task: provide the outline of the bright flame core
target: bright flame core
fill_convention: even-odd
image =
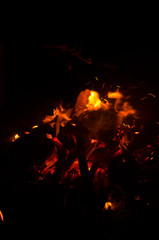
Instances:
[[[111,209],[112,205],[113,204],[109,201],[105,203],[104,209],[106,210]]]
[[[85,110],[98,110],[102,108],[103,109],[108,109],[108,105],[109,105],[106,101],[106,103],[101,102],[98,92],[94,91],[90,91],[90,94],[88,98],[88,102],[86,106],[88,108]]]
[[[101,100],[99,98],[99,94],[97,92],[93,91],[91,91],[91,93],[89,97],[88,96],[88,101],[89,101],[87,105],[88,110],[89,109],[93,109],[98,110],[101,106]]]

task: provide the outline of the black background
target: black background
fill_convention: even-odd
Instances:
[[[74,102],[80,90],[84,89],[87,82],[91,81],[97,75],[102,82],[106,82],[115,86],[117,84],[125,87],[135,85],[144,80],[143,98],[145,93],[144,90],[157,94],[158,90],[158,79],[159,75],[158,68],[159,60],[158,56],[159,52],[158,43],[158,21],[154,6],[151,11],[148,6],[147,10],[138,6],[121,6],[121,9],[110,7],[105,2],[105,7],[100,6],[99,8],[92,10],[92,5],[86,9],[84,4],[77,4],[72,8],[66,9],[64,5],[51,7],[51,12],[39,13],[40,17],[34,16],[34,21],[31,20],[29,13],[25,17],[15,20],[14,17],[10,19],[9,23],[5,28],[5,33],[1,39],[3,51],[4,73],[3,103],[1,109],[1,160],[1,175],[4,179],[7,168],[4,162],[8,148],[6,144],[12,134],[18,131],[23,131],[40,121],[42,116],[51,113],[56,101],[63,98],[64,104]],[[45,46],[48,45],[65,45],[69,48],[84,49],[84,54],[92,59],[92,64],[90,65],[78,59],[70,54],[57,51],[50,52]],[[16,196],[15,192],[8,193],[5,189],[3,194],[8,194],[1,202],[0,208],[14,221],[14,214],[16,214],[16,209],[14,209],[14,201],[18,205],[20,193]],[[36,211],[39,212],[41,205],[44,212],[42,216],[47,218],[49,216],[50,207],[45,213],[45,208],[40,201],[37,205],[42,190],[41,189],[33,201],[36,206],[34,216],[36,222],[37,220]],[[7,160],[11,161],[12,157],[16,162],[16,153],[20,162],[24,150],[18,151],[19,145],[15,149],[15,156],[10,155]],[[19,221],[18,216],[23,216],[23,211],[27,212],[22,202],[15,218]],[[47,202],[50,193],[48,190],[46,198],[42,196],[42,201]],[[9,196],[14,197],[12,202],[8,200],[7,205],[5,199]],[[16,171],[20,172],[21,165],[15,164],[17,167]],[[159,118],[155,108],[155,122]],[[57,209],[56,214],[61,213],[63,209]],[[68,68],[70,61],[72,66],[71,70]],[[22,199],[26,205],[24,193]],[[146,116],[153,116],[149,111]],[[152,217],[156,217],[153,210]],[[29,198],[32,208],[32,199]],[[50,210],[53,212],[56,205]],[[138,217],[136,215],[131,222]],[[147,219],[150,215],[146,213]],[[129,228],[133,231],[133,226]],[[6,187],[2,186],[2,190]],[[61,206],[58,202],[57,206]],[[140,233],[142,236],[142,229]]]

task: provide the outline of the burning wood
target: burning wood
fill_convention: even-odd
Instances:
[[[103,191],[103,201],[101,208],[105,214],[124,211],[125,207],[125,198],[126,184],[123,180],[124,176],[128,178],[125,180],[131,184],[134,177],[131,171],[135,171],[134,162],[142,166],[145,162],[153,162],[155,158],[155,154],[158,144],[158,139],[152,144],[147,144],[140,147],[135,145],[136,139],[141,138],[144,130],[143,124],[138,124],[138,113],[127,100],[119,89],[113,92],[103,93],[101,98],[99,93],[93,90],[87,89],[80,92],[73,108],[65,109],[62,105],[56,106],[51,115],[46,115],[43,119],[41,123],[35,125],[23,133],[15,134],[12,140],[14,142],[19,138],[25,135],[31,136],[33,132],[39,131],[43,128],[45,139],[52,147],[50,152],[46,158],[34,164],[33,173],[36,177],[36,183],[45,182],[50,176],[62,188],[73,189],[81,184],[86,193],[90,187],[96,196],[100,196]],[[121,177],[121,187],[115,185],[113,181],[117,179]],[[112,166],[117,160],[117,170]],[[130,151],[133,160],[126,155]],[[116,186],[110,192],[109,191],[112,186]],[[112,175],[111,171],[111,166],[114,172]]]
[[[42,174],[47,174],[47,172],[54,173],[56,168],[56,164],[58,160],[57,147],[66,149],[67,155],[68,160],[71,153],[62,143],[63,141],[56,137],[62,134],[60,130],[60,126],[64,127],[70,131],[68,127],[72,125],[75,129],[71,129],[71,135],[73,140],[75,144],[73,149],[70,151],[74,152],[74,159],[71,158],[70,164],[67,159],[66,161],[65,159],[67,167],[63,169],[66,169],[66,173],[64,173],[62,178],[68,176],[68,173],[72,172],[71,168],[72,169],[76,170],[78,177],[79,175],[79,167],[77,163],[77,159],[80,162],[79,156],[77,152],[77,147],[79,143],[77,145],[77,137],[80,133],[83,144],[83,152],[86,157],[86,161],[90,164],[87,167],[90,171],[92,164],[90,160],[92,155],[100,148],[108,149],[108,139],[101,136],[105,136],[111,131],[113,135],[111,136],[110,140],[113,141],[114,149],[112,153],[111,152],[112,156],[122,149],[126,150],[130,142],[128,138],[128,133],[133,128],[128,124],[123,123],[123,120],[127,118],[130,115],[134,116],[136,112],[133,108],[128,102],[124,102],[123,99],[124,98],[123,94],[118,91],[114,92],[109,92],[107,95],[108,99],[115,99],[115,102],[109,102],[106,98],[104,103],[100,98],[99,93],[86,89],[80,93],[77,99],[74,109],[64,109],[61,105],[53,110],[53,115],[51,116],[47,115],[43,120],[43,124],[50,124],[53,129],[55,126],[55,137],[51,134],[46,134],[47,138],[51,140],[56,146],[54,151],[51,156],[45,162],[45,167],[39,172]],[[82,136],[80,132],[83,129],[81,128],[89,130],[87,136]]]
[[[45,176],[49,171],[52,175],[55,171],[58,160],[57,148],[64,148],[67,153],[67,158],[70,153],[63,143],[57,136],[63,132],[60,132],[60,127],[66,127],[72,125],[74,128],[71,133],[74,143],[75,141],[74,149],[70,150],[77,154],[75,154],[69,165],[71,170],[71,168],[75,169],[77,159],[79,160],[76,148],[77,148],[77,140],[76,138],[82,128],[87,129],[88,133],[87,138],[85,134],[85,140],[82,136],[84,142],[84,146],[83,153],[85,154],[87,162],[90,162],[90,158],[92,154],[100,148],[107,149],[110,140],[113,144],[114,148],[112,155],[119,151],[122,149],[126,150],[130,142],[128,138],[128,133],[133,128],[128,124],[122,123],[129,115],[136,116],[136,112],[133,108],[128,102],[124,102],[124,95],[118,90],[114,92],[108,92],[107,99],[104,97],[104,102],[101,100],[98,92],[87,89],[81,92],[77,98],[77,100],[74,109],[65,109],[60,105],[53,109],[53,115],[47,115],[43,120],[43,124],[48,124],[54,129],[55,127],[55,136],[49,133],[45,134],[47,138],[52,141],[55,146],[53,153],[51,155],[40,168],[39,173]],[[17,133],[12,141],[14,141],[20,137]],[[111,133],[109,142],[105,136],[110,134]],[[38,128],[40,125],[33,125],[32,129]],[[114,98],[115,102],[108,101],[108,99],[113,100]],[[31,132],[28,131],[23,133],[27,134]],[[89,170],[92,164],[89,163]],[[69,169],[66,170],[69,172]],[[66,176],[67,174],[63,174]]]

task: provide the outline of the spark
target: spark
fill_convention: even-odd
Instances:
[[[35,125],[31,128],[33,129],[38,128],[38,125]]]
[[[123,126],[130,128],[131,128],[129,124],[127,124],[123,123]]]
[[[138,195],[134,197],[135,200],[140,201],[141,199],[142,198]]]
[[[29,131],[25,131],[24,134],[28,134],[27,135],[31,133]]]
[[[147,99],[147,97],[144,97],[140,99],[141,101]]]
[[[157,97],[153,94],[151,93],[150,93],[147,94],[155,98]]]
[[[105,83],[103,83],[102,88],[102,90],[105,86]]]

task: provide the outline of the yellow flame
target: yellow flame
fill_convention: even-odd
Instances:
[[[31,128],[33,129],[38,128],[38,125],[35,125]]]
[[[135,132],[136,135],[140,134],[138,133],[140,132]]]
[[[105,203],[104,208],[106,210],[108,210],[110,208],[111,210],[112,205],[113,204],[109,201]]]
[[[19,138],[20,138],[20,136],[17,132],[17,134],[15,134],[12,140],[12,142],[13,142]]]
[[[109,106],[108,102],[105,103],[101,102],[98,92],[94,91],[90,91],[90,94],[88,98],[88,104],[86,106],[88,111],[89,110],[99,110],[100,108],[107,109],[108,109],[108,104]]]
[[[101,104],[101,100],[99,98],[99,94],[97,92],[93,91],[91,91],[91,93],[89,97],[88,98],[88,102],[87,107],[90,109],[99,109]]]

